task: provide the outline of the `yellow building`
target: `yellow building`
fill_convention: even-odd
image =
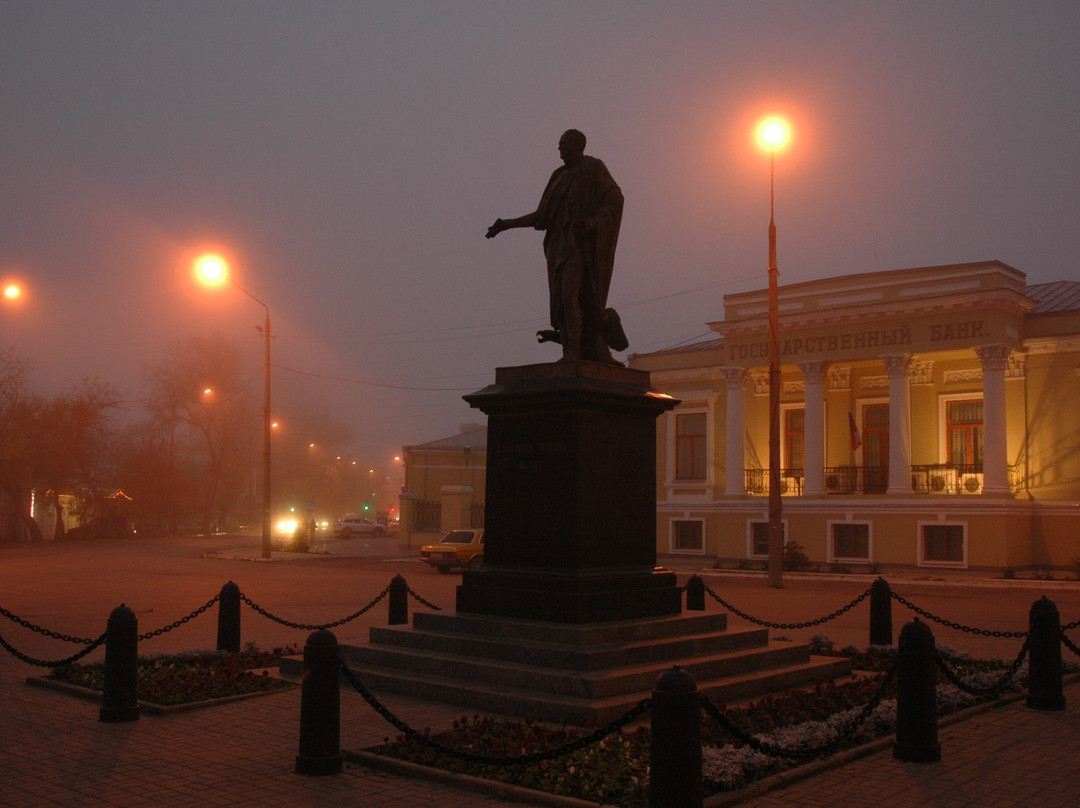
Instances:
[[[818,564],[1010,569],[1074,567],[1080,555],[1080,281],[1027,285],[1024,273],[996,261],[853,275],[784,286],[779,289],[779,344],[782,366],[780,422],[784,535]],[[723,321],[709,324],[718,336],[704,343],[630,357],[630,367],[651,371],[653,386],[682,402],[658,421],[658,552],[699,555],[726,563],[764,562],[767,558],[768,440],[768,293],[764,290],[725,296]]]
[[[399,511],[400,515],[399,543],[406,548],[417,547],[435,542],[441,533],[453,529],[483,526],[483,508],[486,480],[486,456],[487,428],[483,424],[462,424],[457,435],[424,443],[403,447],[404,475]]]

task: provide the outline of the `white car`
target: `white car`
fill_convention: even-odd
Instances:
[[[349,538],[359,536],[367,536],[380,537],[387,532],[386,526],[365,517],[348,515],[341,517],[336,524],[335,533],[342,538]]]

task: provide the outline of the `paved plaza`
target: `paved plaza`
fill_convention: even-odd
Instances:
[[[0,742],[6,771],[0,779],[0,805],[12,808],[107,806],[362,806],[460,808],[541,804],[582,807],[587,803],[549,798],[541,802],[507,788],[484,794],[451,778],[442,783],[388,774],[348,764],[341,775],[309,778],[292,772],[298,750],[300,695],[299,688],[229,704],[117,724],[99,723],[97,704],[24,684],[27,676],[42,672],[3,653],[0,663]],[[1047,713],[1026,708],[1023,697],[940,728],[941,763],[898,763],[886,741],[868,755],[845,762],[820,763],[766,782],[778,790],[743,795],[748,806],[942,806],[1034,806],[1058,808],[1080,804],[1080,683],[1066,686],[1067,710]],[[87,570],[90,555],[71,557],[71,551],[0,549],[0,605],[41,626],[82,636],[97,636],[104,618],[100,609],[86,617],[88,592],[127,599],[124,562],[105,565],[116,575]],[[207,576],[206,580],[235,580],[259,602],[269,601],[284,581],[323,576],[329,590],[345,561],[311,561],[299,564],[257,563],[207,558],[200,547],[172,554],[162,550],[159,563],[148,557],[136,565],[152,580],[134,593],[155,606],[133,604],[145,632],[205,602],[199,577],[170,589],[169,576]],[[398,734],[354,692],[342,691],[342,749],[361,749]],[[387,705],[415,727],[445,728],[462,711],[403,698],[386,698]],[[204,617],[161,638],[161,650],[210,646],[214,621]],[[435,602],[451,603],[455,576],[430,576],[419,565],[409,568],[410,583]],[[27,653],[54,659],[62,645],[3,621],[0,636],[20,642]],[[284,601],[305,620],[332,619],[341,605],[310,604],[297,592]],[[1063,603],[1062,620],[1076,620],[1076,587],[1063,585],[1048,594]],[[770,593],[747,587],[731,595],[750,610],[762,609]],[[356,578],[387,579],[395,567],[374,561],[351,570]],[[259,645],[282,641],[286,632],[265,620],[259,624]],[[1028,603],[1042,592],[1033,588],[1018,597]],[[342,641],[363,630],[342,628]],[[368,587],[352,597],[366,602]],[[800,586],[793,583],[786,597],[795,597]],[[88,577],[78,587],[79,569]],[[727,797],[706,803],[727,805]],[[385,620],[384,610],[370,620]]]

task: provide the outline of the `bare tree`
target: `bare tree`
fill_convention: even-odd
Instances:
[[[235,496],[221,496],[230,488],[228,475],[239,473],[234,461],[241,436],[251,423],[252,413],[248,387],[258,374],[246,378],[242,376],[240,355],[235,345],[224,340],[220,333],[207,336],[192,336],[174,346],[163,361],[150,367],[146,373],[152,393],[148,405],[153,420],[162,434],[168,436],[168,467],[170,482],[175,479],[178,470],[193,452],[202,482],[201,518],[204,531],[210,530],[212,525],[223,520],[235,503]],[[175,502],[169,502],[169,519],[175,517]]]
[[[34,394],[29,388],[30,363],[11,349],[0,355],[0,488],[11,509],[6,527],[8,535],[16,531],[13,520],[22,534],[33,540],[43,540],[41,527],[31,514],[31,498],[37,491],[39,504],[50,504],[57,517],[55,534],[62,537],[64,530],[59,498],[61,493],[79,493],[84,499],[97,495],[107,473],[108,445],[112,434],[109,416],[118,403],[116,394],[109,385],[95,379],[84,380],[69,393],[50,398]]]

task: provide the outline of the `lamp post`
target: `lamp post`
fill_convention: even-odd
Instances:
[[[768,118],[759,125],[757,132],[759,143],[770,153],[770,219],[768,229],[769,264],[768,269],[769,389],[769,462],[768,579],[770,587],[779,588],[783,586],[782,568],[784,540],[782,516],[779,404],[780,394],[780,357],[779,346],[776,230],[774,214],[775,152],[786,145],[790,137],[790,127],[781,118]]]
[[[263,450],[262,469],[263,480],[261,501],[262,511],[262,532],[261,557],[268,560],[271,556],[271,497],[271,439],[272,421],[271,417],[270,356],[271,331],[270,314],[267,304],[234,282],[229,276],[228,263],[218,255],[206,255],[199,258],[195,264],[196,275],[200,282],[209,286],[219,286],[227,282],[263,307],[265,311],[265,319],[262,327],[256,326],[264,338]]]

